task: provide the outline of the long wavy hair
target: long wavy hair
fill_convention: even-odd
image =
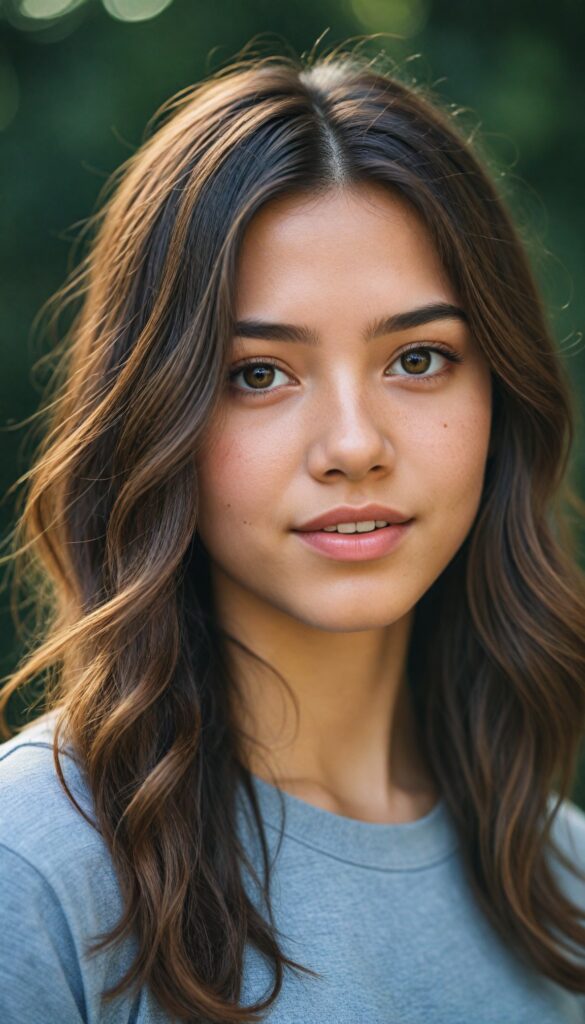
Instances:
[[[553,840],[552,825],[562,800],[572,795],[585,723],[585,578],[579,567],[575,528],[584,507],[573,482],[571,456],[578,411],[562,355],[551,334],[521,228],[515,226],[488,164],[449,107],[404,74],[340,48],[317,57],[243,56],[168,100],[149,123],[141,144],[109,179],[87,224],[88,250],[49,303],[56,337],[48,397],[40,411],[43,434],[30,470],[16,482],[28,487],[5,561],[16,564],[15,593],[24,582],[31,617],[29,647],[4,683],[0,711],[5,736],[7,702],[22,686],[39,685],[45,708],[57,714],[53,758],[62,783],[72,800],[58,760],[59,737],[66,734],[84,765],[100,831],[108,845],[123,893],[124,915],[94,950],[136,934],[139,951],[125,976],[104,998],[147,984],[165,1011],[183,1020],[256,1022],[279,995],[285,968],[315,973],[282,953],[272,918],[267,843],[231,700],[237,686],[228,656],[230,642],[255,652],[223,630],[214,612],[207,555],[198,538],[198,479],[194,463],[226,384],[234,322],[234,273],[244,229],[263,204],[286,193],[314,193],[374,181],[405,197],[422,216],[494,376],[492,434],[481,502],[474,525],[456,556],[417,605],[407,671],[428,756],[459,837],[464,864],[480,907],[501,935],[535,969],[571,991],[585,993],[585,970],[569,952],[585,943],[582,913],[561,891],[548,851],[570,866]],[[262,850],[266,918],[249,902],[240,875],[246,856],[238,835],[235,807],[239,785],[249,799]],[[239,1004],[246,942],[270,959],[275,981],[268,997],[247,1007]],[[71,321],[61,335],[57,321],[66,307]]]

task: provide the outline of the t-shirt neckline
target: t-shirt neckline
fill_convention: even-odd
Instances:
[[[348,817],[318,807],[275,786],[250,772],[264,822],[270,827],[280,832],[282,824],[281,796],[284,802],[285,817],[284,834],[293,840],[340,860],[366,867],[390,870],[415,870],[429,866],[449,856],[458,847],[458,838],[444,799],[441,795],[433,808],[421,818],[406,823],[374,823]]]

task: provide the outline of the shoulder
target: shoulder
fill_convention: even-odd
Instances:
[[[40,719],[12,738],[0,744],[0,841],[16,842],[19,836],[34,843],[35,837],[41,838],[50,822],[51,832],[63,825],[72,826],[77,819],[84,820],[68,797],[57,774],[53,757],[54,715],[43,715]],[[68,786],[85,811],[91,813],[91,800],[82,769],[68,746],[61,744],[59,751],[59,760]]]
[[[100,1003],[102,992],[120,979],[134,952],[134,943],[127,940],[122,948],[109,948],[89,960],[87,945],[117,924],[122,908],[120,889],[108,849],[95,823],[91,795],[81,767],[65,745],[60,751],[60,761],[67,785],[90,820],[85,819],[68,797],[56,772],[53,756],[54,716],[42,716],[37,722],[0,746],[0,904],[2,908],[2,928],[0,932],[0,1020],[12,1024],[39,1019],[39,1007],[43,1007],[43,1020],[83,1024],[89,1020],[128,1020],[129,996],[122,994],[103,1018]],[[130,1019],[144,1019],[131,1012]]]
[[[13,881],[19,864],[21,874],[29,876],[35,871],[49,883],[57,895],[71,891],[71,886],[76,884],[88,889],[91,878],[99,879],[101,884],[114,881],[107,847],[95,823],[91,795],[80,765],[66,746],[60,747],[59,758],[66,782],[73,796],[90,820],[86,820],[67,795],[57,774],[53,754],[53,739],[55,715],[43,716],[17,735],[0,745],[0,862],[10,866],[10,877]],[[4,883],[6,871],[0,871],[0,881]]]

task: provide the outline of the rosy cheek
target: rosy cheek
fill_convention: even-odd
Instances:
[[[218,427],[214,430],[207,433],[203,447],[196,464],[201,479],[209,482],[215,479],[220,479],[231,472],[241,456],[241,446],[238,442],[236,433],[223,428]]]
[[[258,502],[260,489],[259,485],[257,464],[258,456],[250,457],[249,449],[235,436],[228,436],[225,431],[205,453],[204,457],[198,463],[200,494],[199,506],[201,523],[207,523],[210,528],[219,521],[234,520],[241,520],[243,512]]]

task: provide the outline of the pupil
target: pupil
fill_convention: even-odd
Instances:
[[[261,385],[263,384],[270,383],[270,380],[265,379],[273,372],[269,367],[261,366],[256,366],[248,367],[245,372],[245,378],[247,374],[251,374],[253,380],[247,380],[247,383],[252,384],[256,383]]]
[[[408,352],[402,355],[402,359],[407,360],[414,360],[414,366],[411,365],[410,369],[415,369],[417,373],[424,372],[428,367],[428,361],[430,357],[430,354],[425,352]]]

